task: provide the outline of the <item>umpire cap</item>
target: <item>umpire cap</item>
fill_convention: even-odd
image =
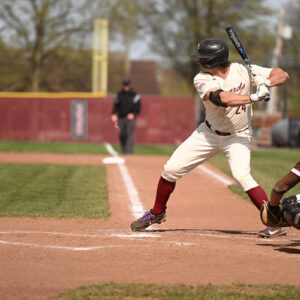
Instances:
[[[122,82],[123,86],[127,86],[131,84],[131,83],[130,79],[124,79]]]
[[[210,38],[212,39],[206,39],[200,42],[197,47],[197,51],[191,55],[192,58],[198,61],[200,60],[198,59],[204,59],[201,63],[204,67],[211,68],[216,66],[219,65],[227,63],[229,58],[229,49],[227,45],[224,41],[214,38]]]

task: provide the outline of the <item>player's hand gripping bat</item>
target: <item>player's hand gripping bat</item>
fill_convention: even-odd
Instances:
[[[242,58],[244,62],[248,68],[253,77],[257,76],[256,75],[252,68],[251,64],[250,63],[250,59],[249,59],[244,47],[243,46],[241,41],[234,27],[232,26],[227,26],[226,29],[226,31],[231,41]],[[266,96],[264,99],[264,101],[268,101],[270,100],[270,96]]]

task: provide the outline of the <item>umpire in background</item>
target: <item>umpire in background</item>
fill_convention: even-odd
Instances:
[[[112,122],[114,123],[115,127],[119,129],[119,137],[121,144],[121,150],[123,154],[132,154],[134,146],[135,122],[136,118],[140,111],[141,107],[141,102],[140,95],[134,91],[131,87],[131,83],[129,79],[123,80],[123,85],[122,90],[117,93],[115,99],[111,117]]]

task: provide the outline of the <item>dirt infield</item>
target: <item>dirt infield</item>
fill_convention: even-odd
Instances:
[[[57,294],[62,291],[84,285],[99,284],[106,282],[127,283],[149,283],[164,284],[183,283],[191,285],[202,284],[229,284],[235,282],[257,284],[279,283],[300,285],[300,276],[298,266],[300,262],[300,231],[290,228],[287,236],[270,239],[261,239],[257,237],[257,231],[263,228],[256,208],[248,202],[231,192],[224,184],[197,168],[179,181],[168,205],[167,222],[143,233],[132,233],[128,225],[134,218],[131,197],[121,175],[119,165],[107,165],[109,195],[112,217],[106,220],[56,219],[30,218],[1,218],[0,227],[0,255],[1,259],[0,286],[1,299],[44,299]],[[148,156],[127,156],[125,164],[143,206],[147,210],[152,207],[158,181],[162,167],[168,157]],[[101,164],[102,157],[94,155],[60,155],[13,153],[1,153],[0,162],[70,163]]]

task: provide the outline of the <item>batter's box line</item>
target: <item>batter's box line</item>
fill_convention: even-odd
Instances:
[[[42,245],[31,243],[19,242],[15,242],[0,240],[0,245],[4,245],[23,246],[35,248],[42,248],[58,250],[63,250],[80,251],[84,251],[101,250],[111,248],[116,248],[125,247],[125,245],[103,245],[99,246],[83,247],[72,247],[68,246],[48,245]]]
[[[18,231],[14,230],[15,231],[0,231],[0,234],[35,234],[54,235],[66,236],[75,237],[85,237],[96,238],[100,238],[104,236],[102,235],[91,234],[79,233],[61,232],[51,231],[27,231],[23,230]]]
[[[151,237],[154,238],[161,237],[161,235],[152,233],[140,232],[129,232],[129,230],[101,230],[102,234],[96,234],[74,233],[66,232],[44,231],[20,231],[22,230],[16,231],[0,231],[0,234],[28,234],[26,235],[32,234],[39,235],[37,234],[46,235],[62,236],[75,237],[100,238],[107,237],[107,236],[111,237],[126,238],[147,238]]]
[[[102,250],[114,248],[131,247],[136,247],[136,243],[131,245],[103,245],[99,246],[79,247],[64,246],[54,245],[42,245],[33,243],[21,242],[14,242],[2,240],[0,240],[0,245],[17,246],[19,246],[35,248],[40,248],[58,250],[82,251],[89,251]],[[153,247],[152,243],[154,242],[157,243],[170,245],[181,246],[193,246],[197,244],[193,243],[186,242],[170,241],[155,241],[151,240],[151,243],[146,244],[142,244],[142,246],[147,247]]]

